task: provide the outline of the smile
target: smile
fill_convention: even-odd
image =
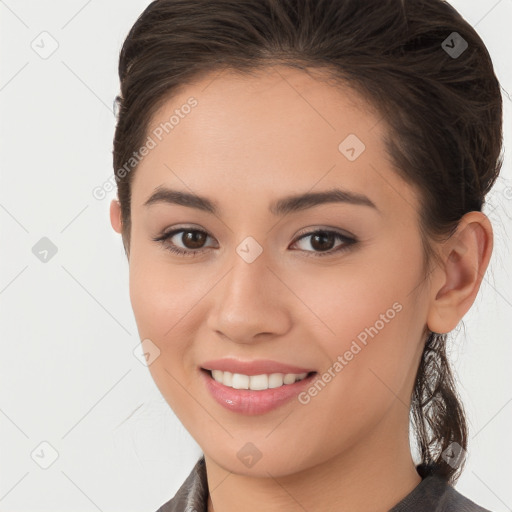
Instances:
[[[264,390],[269,389],[278,388],[284,385],[289,385],[304,379],[308,374],[307,372],[298,374],[290,373],[285,374],[281,373],[264,374],[256,375],[248,375],[218,370],[212,370],[211,373],[214,380],[228,387],[236,389]]]
[[[218,370],[208,370],[203,368],[198,372],[209,395],[224,408],[231,412],[247,415],[255,415],[267,413],[287,403],[299,403],[294,399],[301,392],[310,385],[317,375],[316,371],[296,374],[292,373],[287,374],[279,373],[248,375]]]

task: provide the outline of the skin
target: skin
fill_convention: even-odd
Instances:
[[[153,118],[148,134],[193,95],[199,104],[141,161],[132,185],[131,240],[129,249],[130,297],[141,340],[149,337],[161,353],[148,369],[169,404],[204,452],[207,469],[210,511],[387,511],[420,483],[411,455],[408,434],[410,397],[428,329],[441,333],[453,330],[475,300],[492,251],[492,228],[486,216],[479,212],[466,213],[452,238],[435,246],[442,260],[425,276],[419,226],[419,193],[396,174],[382,145],[386,127],[369,105],[352,90],[336,87],[306,72],[276,65],[249,77],[227,71],[200,79],[166,102]],[[206,360],[230,356],[245,360],[265,358],[326,372],[363,330],[374,324],[396,302],[403,307],[325,387],[305,405],[294,399],[277,409],[261,415],[247,416],[225,410],[207,393],[197,369]],[[345,203],[328,203],[279,217],[268,212],[269,202],[293,194],[327,190],[336,186],[368,196],[378,209]],[[176,204],[142,205],[159,185],[208,197],[219,205],[219,215]],[[178,234],[171,240],[184,250],[202,247],[204,252],[193,257],[175,255],[151,238],[183,225],[206,231],[209,236],[195,246]],[[323,249],[313,237],[297,238],[322,227],[357,237],[357,243],[340,252],[332,252],[344,242],[332,238],[330,256],[317,256]],[[355,161],[349,161],[337,148],[348,134],[355,134],[367,147]],[[248,264],[235,250],[248,235],[254,238],[264,250],[254,262]],[[261,452],[261,459],[249,469],[236,455],[248,441]],[[110,212],[113,229],[122,234],[119,203],[113,199]]]

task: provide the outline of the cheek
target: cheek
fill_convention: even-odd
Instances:
[[[352,265],[342,265],[311,273],[302,273],[300,278],[295,277],[297,295],[301,297],[310,311],[308,315],[312,335],[322,353],[323,366],[322,371],[327,384],[318,386],[318,402],[326,406],[326,416],[333,414],[332,403],[338,403],[334,414],[342,416],[351,411],[357,411],[364,416],[381,413],[399,395],[401,400],[407,403],[418,361],[418,352],[424,325],[424,302],[418,293],[411,293],[421,280],[421,253],[419,247],[415,247],[399,252],[390,247],[384,252],[381,247],[378,255],[368,253]],[[315,312],[320,322],[310,312]]]
[[[155,263],[148,258],[144,258],[140,251],[134,248],[131,255],[129,284],[130,300],[137,326],[140,340],[148,339],[157,346],[160,355],[149,367],[152,374],[157,369],[163,372],[163,360],[176,361],[183,349],[179,343],[170,343],[165,341],[172,339],[176,330],[175,325],[180,317],[185,314],[182,293],[175,293],[176,286],[173,282],[172,274],[162,266]],[[170,369],[174,373],[177,369]]]
[[[186,389],[196,378],[196,364],[197,358],[193,351],[195,347],[191,343],[195,336],[193,331],[206,315],[204,296],[215,284],[215,276],[202,274],[202,278],[197,278],[197,273],[188,267],[170,264],[155,257],[144,256],[141,251],[135,250],[132,254],[130,265],[130,299],[139,334],[140,340],[149,339],[158,347],[160,354],[149,367],[152,377],[166,399],[173,406],[181,400],[183,385]]]
[[[134,257],[130,263],[130,298],[139,334],[140,340],[149,339],[154,343],[159,351],[159,355],[147,366],[156,385],[173,411],[182,411],[190,409],[190,396],[187,392],[194,380],[195,371],[188,341],[189,337],[183,331],[189,319],[195,312],[194,304],[197,304],[204,291],[196,282],[185,283],[178,269],[157,264]],[[190,429],[198,419],[190,411],[185,418],[179,416],[185,428]]]
[[[166,255],[152,249],[134,247],[130,262],[130,298],[135,317],[141,336],[150,337],[149,333],[158,340],[173,339],[173,333],[180,329],[182,320],[186,317],[187,313],[199,303],[208,286],[204,281],[194,278],[195,274],[193,270],[179,265],[173,265],[166,261]]]
[[[417,247],[410,248],[406,251],[397,251],[391,243],[352,254],[337,265],[323,266],[314,266],[310,263],[308,268],[294,268],[284,275],[283,281],[293,283],[294,290],[309,310],[307,318],[321,320],[320,331],[324,336],[315,336],[323,345],[338,348],[338,344],[358,337],[362,343],[371,336],[370,332],[376,334],[375,329],[385,338],[387,333],[391,334],[417,304],[416,295],[412,292],[421,280],[421,253]]]

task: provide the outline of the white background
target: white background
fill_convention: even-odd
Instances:
[[[1,118],[0,259],[1,356],[0,361],[0,511],[154,511],[175,493],[202,452],[161,397],[146,367],[132,354],[139,340],[128,294],[128,268],[120,237],[110,227],[108,208],[115,191],[102,201],[94,198],[91,191],[113,174],[111,153],[115,119],[111,108],[118,89],[117,69],[119,49],[132,24],[147,5],[147,0],[55,0],[51,2],[8,0],[0,3],[1,31],[0,86]],[[512,191],[510,154],[506,154],[504,169],[485,207],[495,228],[495,251],[481,291],[455,340],[453,357],[471,426],[469,461],[456,489],[491,511],[512,510],[512,488],[510,481],[512,407],[510,323],[512,312],[510,240]],[[475,28],[489,48],[504,95],[506,151],[511,149],[512,70],[510,64],[512,0],[458,0],[451,2]],[[30,46],[44,30],[59,44],[57,50],[45,60]],[[45,264],[31,250],[42,237],[50,238],[58,252]],[[52,448],[39,443],[46,441],[59,455],[47,470],[38,465],[51,462]],[[45,48],[50,48],[53,40],[46,36]]]

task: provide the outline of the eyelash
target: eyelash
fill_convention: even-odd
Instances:
[[[293,243],[295,243],[305,238],[318,234],[323,234],[334,235],[336,239],[345,243],[337,248],[336,248],[321,252],[309,251],[303,251],[307,253],[307,257],[321,257],[328,256],[346,251],[353,245],[357,243],[357,239],[347,236],[335,231],[323,229],[302,233]],[[199,229],[187,228],[182,228],[175,229],[151,240],[160,243],[169,251],[178,255],[188,257],[193,257],[197,254],[202,252],[206,249],[197,249],[185,250],[178,247],[174,244],[170,244],[168,240],[177,234],[187,232],[201,233],[210,236],[207,232]]]

